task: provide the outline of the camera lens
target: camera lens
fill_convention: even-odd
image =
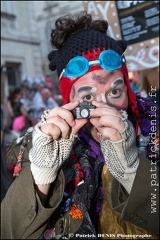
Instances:
[[[83,118],[85,118],[89,117],[89,113],[88,109],[85,109],[85,108],[81,110],[81,113],[80,113]]]

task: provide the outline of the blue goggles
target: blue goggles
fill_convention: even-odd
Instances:
[[[89,68],[94,65],[99,65],[104,69],[109,71],[113,71],[118,69],[125,63],[125,59],[123,55],[120,55],[116,52],[112,50],[105,50],[99,55],[99,59],[98,60],[90,61],[84,57],[82,56],[77,56],[70,60],[67,66],[62,72],[60,77],[60,79],[62,75],[68,77],[78,77],[83,75],[88,72]]]

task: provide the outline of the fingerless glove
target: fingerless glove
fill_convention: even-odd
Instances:
[[[122,138],[121,140],[116,142],[107,140],[103,141],[102,136],[100,136],[101,141],[100,143],[102,152],[104,156],[106,164],[109,170],[114,177],[124,186],[128,193],[130,193],[139,163],[138,152],[138,150],[136,146],[136,142],[135,131],[131,122],[127,120],[124,121],[125,125],[125,129],[121,132],[120,133]]]
[[[60,138],[59,140],[53,140],[53,138],[44,133],[40,130],[38,125],[36,125],[33,131],[32,145],[33,145],[29,153],[29,157],[31,164],[31,170],[34,178],[37,185],[45,185],[51,183],[55,180],[58,171],[63,162],[67,159],[69,155],[73,145],[74,139],[76,136],[72,134],[70,135],[69,139],[64,139]]]

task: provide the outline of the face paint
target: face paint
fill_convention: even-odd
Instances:
[[[91,77],[92,77],[92,79],[99,83],[104,84],[106,84],[109,79],[113,76],[114,76],[115,72],[113,71],[114,72],[110,72],[104,76],[101,76],[101,75],[97,73],[93,73]]]
[[[120,84],[124,84],[124,79],[118,78],[120,79],[116,79],[111,85],[111,88],[115,88],[116,86]]]
[[[121,94],[123,90],[124,86],[124,80],[120,78],[119,78],[112,82],[111,85],[111,89],[106,92],[98,93],[98,89],[96,87],[86,86],[80,87],[77,92],[79,93],[75,95],[77,95],[76,98],[81,102],[86,101],[90,102],[94,100],[96,100],[98,102],[107,103],[107,100],[110,100],[110,98],[116,98],[120,97]],[[120,85],[122,87],[116,87]]]
[[[75,92],[75,98],[81,102],[85,101],[84,100],[84,96],[86,96],[86,99],[88,95],[88,102],[90,100],[89,97],[91,94],[95,94],[97,90],[96,87],[86,86],[82,86],[84,87],[80,87],[77,92],[76,94]]]
[[[95,87],[85,86],[78,89],[78,91],[79,95],[78,93],[78,99],[80,102],[84,102],[85,101],[90,102],[94,100],[98,101],[96,102],[101,102],[106,103],[105,91],[104,93],[102,93],[98,94],[97,91],[99,90]]]
[[[93,88],[89,86],[86,86],[82,87],[78,89],[78,93],[85,91],[87,92],[88,91],[92,91]]]
[[[126,85],[125,85],[122,73],[118,71],[111,72],[104,70],[95,70],[95,71],[87,73],[87,74],[83,76],[76,82],[73,85],[70,97],[70,101],[78,100],[81,102],[87,101],[88,102],[92,102],[93,100],[118,108],[126,109],[128,105],[128,101],[127,90]]]

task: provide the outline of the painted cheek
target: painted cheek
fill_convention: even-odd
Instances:
[[[126,110],[128,107],[128,98],[127,93],[123,93],[123,94],[120,98],[114,99],[110,100],[112,99],[107,100],[107,104],[112,107],[114,107],[119,110],[122,109]]]
[[[126,98],[121,100],[120,100],[118,104],[118,107],[121,109],[125,109],[125,111],[128,107],[128,98]]]

